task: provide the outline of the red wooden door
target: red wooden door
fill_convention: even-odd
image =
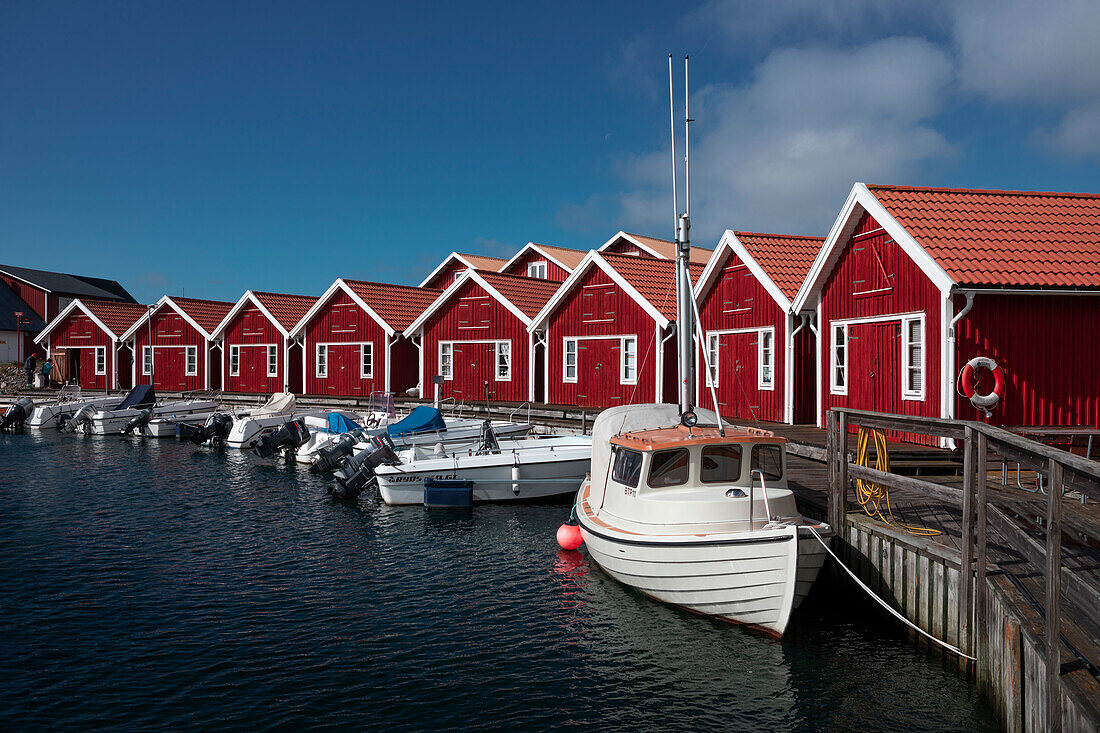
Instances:
[[[732,417],[756,419],[760,408],[758,381],[759,333],[754,331],[743,333],[721,334],[719,338],[719,403],[724,413]]]
[[[455,343],[454,348],[454,380],[453,393],[457,400],[476,401],[485,400],[485,382],[489,381],[490,400],[495,392],[495,343]]]
[[[577,396],[578,406],[607,407],[625,403],[619,391],[621,378],[620,343],[618,338],[611,339],[585,339],[578,342],[578,391]]]
[[[102,378],[95,375],[95,348],[83,348],[79,350],[79,372],[80,384],[82,387],[93,388],[103,386],[97,382]]]
[[[185,349],[176,347],[154,347],[154,375],[156,385],[165,389],[174,390],[184,389],[186,385],[185,378]]]
[[[330,393],[336,395],[357,395],[362,393],[362,382],[360,378],[361,368],[359,361],[361,354],[360,347],[356,345],[329,345],[328,350],[328,373],[327,388]]]
[[[265,391],[264,381],[267,373],[267,348],[263,346],[243,346],[240,350],[240,382],[242,391],[253,393],[261,393]]]
[[[897,413],[903,413],[901,395],[901,355],[900,322],[892,321],[881,323],[859,324],[850,327],[850,348],[849,387],[850,405],[855,408]]]

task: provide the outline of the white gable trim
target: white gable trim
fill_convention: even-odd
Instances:
[[[247,290],[214,330],[209,338],[219,338],[230,323],[243,309],[249,301],[256,306],[263,314],[276,328],[286,341],[291,335],[278,321],[255,295],[252,290]]]
[[[497,271],[503,273],[508,269],[524,255],[527,251],[533,251],[544,257],[560,267],[568,273],[572,273],[572,269],[548,252],[539,245],[533,242],[528,242],[525,246],[503,265]]]
[[[204,329],[189,315],[184,311],[172,300],[170,296],[165,295],[155,304],[151,311],[147,310],[119,339],[125,341],[130,340],[132,336],[136,333],[140,326],[147,322],[151,316],[156,314],[160,310],[162,306],[167,305],[180,315],[193,327],[208,340],[213,336]]]
[[[719,266],[723,258],[723,253],[726,248],[740,259],[784,312],[790,312],[792,303],[771,278],[767,274],[732,230],[726,230],[695,287],[695,296],[697,303],[710,288],[719,271]]]
[[[590,251],[548,302],[530,323],[529,330],[534,330],[544,325],[550,314],[556,310],[588,270],[594,266],[599,267],[662,328],[666,328],[671,321],[664,316],[606,261],[599,251]]]
[[[643,250],[649,253],[658,259],[667,259],[665,256],[648,246],[635,237],[621,230],[604,243],[597,251],[602,252],[619,240],[625,240],[633,244]]]
[[[290,337],[296,337],[302,334],[306,326],[321,310],[338,291],[342,290],[380,326],[388,336],[392,336],[397,332],[386,322],[356,293],[352,289],[343,278],[338,278],[313,305],[296,325],[290,330]]]
[[[459,253],[455,252],[451,252],[417,287],[424,287],[453,261],[456,261],[468,268],[472,270],[477,270],[477,267]]]
[[[51,331],[70,315],[73,310],[79,307],[95,324],[111,337],[113,341],[117,342],[121,339],[97,317],[81,302],[79,298],[76,298],[67,305],[43,330],[34,340],[35,343],[42,343],[48,336]]]
[[[829,234],[792,306],[794,313],[815,307],[820,298],[821,289],[840,256],[852,232],[864,212],[870,214],[943,294],[949,293],[956,283],[935,260],[884,207],[864,183],[856,182],[853,187]]]
[[[430,316],[434,314],[461,287],[469,280],[472,280],[482,287],[490,296],[502,304],[526,326],[530,328],[531,320],[525,314],[499,292],[485,281],[476,270],[471,268],[460,275],[403,333],[407,337],[411,337],[419,332]]]

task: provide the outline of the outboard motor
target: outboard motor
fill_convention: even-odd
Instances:
[[[310,471],[316,473],[333,471],[337,468],[343,458],[352,455],[356,443],[367,440],[368,435],[363,431],[352,431],[341,435],[334,439],[326,446],[318,449],[313,459]]]
[[[269,458],[281,450],[295,450],[309,440],[309,430],[302,419],[287,422],[271,433],[252,440],[249,445],[255,455],[262,458]]]
[[[233,417],[226,413],[216,413],[201,426],[185,423],[177,423],[177,430],[179,437],[190,441],[197,445],[208,443],[216,447],[223,446],[233,425]]]
[[[90,422],[92,415],[96,412],[96,408],[91,405],[85,405],[70,418],[63,422],[62,429],[67,432],[74,432],[84,425]]]
[[[23,429],[24,422],[29,418],[34,408],[33,400],[28,397],[23,397],[12,404],[5,412],[0,421],[0,431],[19,431]]]
[[[131,435],[135,431],[141,429],[149,423],[152,417],[152,409],[142,410],[138,415],[134,415],[120,432],[125,435]]]
[[[330,492],[334,499],[356,499],[374,479],[374,468],[385,463],[392,464],[399,462],[392,439],[386,433],[371,437],[367,448],[357,454],[345,457],[342,461],[340,467],[334,474],[335,483],[330,487]]]
[[[490,420],[487,419],[482,422],[479,446],[476,452],[477,455],[482,455],[496,453],[500,453],[499,444]]]

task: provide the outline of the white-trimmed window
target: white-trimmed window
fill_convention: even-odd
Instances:
[[[496,343],[495,347],[496,359],[496,381],[511,381],[511,341],[501,341]]]
[[[758,388],[769,390],[774,389],[774,332],[770,329],[759,331],[758,340]]]
[[[568,383],[577,383],[577,371],[578,343],[577,339],[565,339],[563,350],[563,382]]]
[[[269,345],[266,347],[267,361],[267,377],[274,377],[278,376],[278,370],[277,345]]]
[[[924,326],[923,319],[919,317],[902,319],[901,328],[903,341],[902,348],[902,395],[903,399],[918,400],[924,400]]]
[[[633,337],[624,337],[621,342],[621,378],[620,383],[627,384],[632,384],[637,382],[637,340]]]
[[[185,349],[185,376],[197,376],[198,369],[197,346],[187,346]]]
[[[239,376],[240,372],[240,346],[231,344],[229,354],[229,376]]]
[[[448,342],[440,342],[439,347],[439,373],[444,379],[449,381],[453,379],[453,344]]]
[[[373,378],[373,343],[363,343],[361,346],[361,378],[366,379]]]
[[[319,378],[326,378],[328,374],[327,362],[328,348],[327,344],[316,344],[315,376]]]
[[[846,395],[848,391],[848,324],[834,324],[831,329],[831,351],[830,388],[832,393]]]
[[[707,386],[718,386],[719,362],[719,353],[720,335],[716,333],[709,333],[707,337],[708,379]]]
[[[95,373],[97,375],[106,375],[106,347],[95,347],[94,353]]]
[[[548,276],[547,270],[548,266],[546,261],[536,261],[528,264],[527,273],[529,277],[542,279],[546,279]]]
[[[142,346],[142,375],[149,375],[152,373],[153,365],[153,358],[152,347],[148,346]]]

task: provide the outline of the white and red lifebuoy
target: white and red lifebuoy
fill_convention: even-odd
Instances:
[[[988,413],[990,408],[994,407],[1005,395],[1005,382],[1003,372],[995,360],[988,357],[976,357],[968,361],[962,371],[960,378],[960,386],[965,397],[970,400],[972,405]],[[974,385],[974,377],[975,371],[982,368],[989,370],[994,380],[993,390],[988,393],[984,394],[977,394]]]

